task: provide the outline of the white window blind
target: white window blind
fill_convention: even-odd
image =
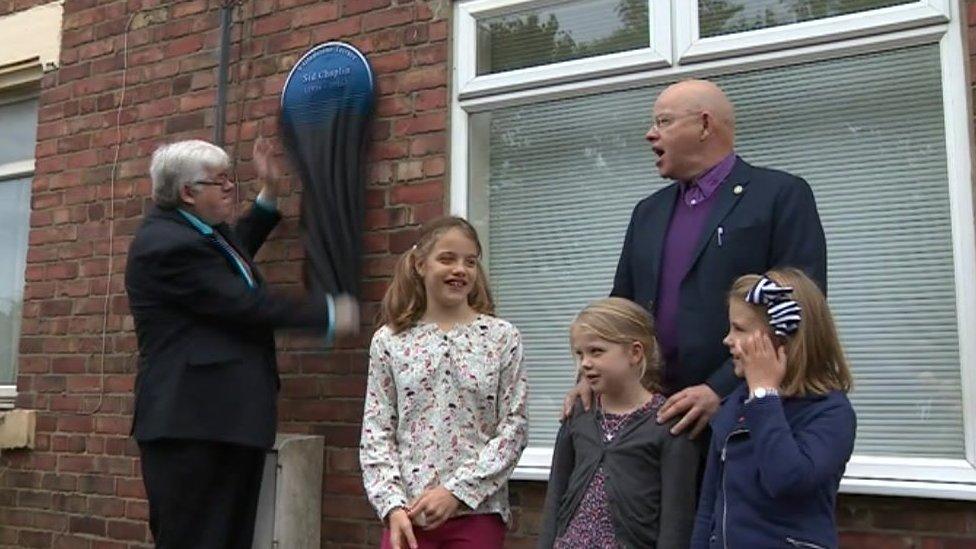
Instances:
[[[856,388],[852,396],[859,418],[857,454],[960,458],[964,456],[958,344],[939,53],[938,45],[931,45],[725,76],[717,79],[737,105],[738,151],[753,164],[784,169],[806,178],[814,189],[828,240],[830,299],[855,376]],[[549,447],[554,439],[562,396],[574,380],[574,367],[568,348],[567,324],[583,305],[608,293],[627,222],[635,202],[666,184],[657,176],[650,147],[644,140],[653,100],[663,87],[642,88],[496,110],[471,117],[471,216],[485,227],[491,280],[502,316],[514,322],[524,335],[530,386],[530,446]]]

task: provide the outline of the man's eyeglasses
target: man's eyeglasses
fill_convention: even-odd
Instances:
[[[226,176],[219,179],[211,181],[202,180],[198,181],[193,181],[192,184],[195,185],[214,186],[219,187],[234,186],[234,181]]]
[[[662,130],[666,129],[679,119],[687,117],[700,115],[703,111],[691,111],[693,112],[688,112],[678,115],[660,115],[655,117],[653,121],[652,129]]]

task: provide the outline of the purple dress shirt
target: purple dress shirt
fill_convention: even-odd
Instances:
[[[734,151],[692,182],[682,182],[665,238],[661,258],[658,290],[654,311],[658,339],[664,361],[664,387],[670,390],[669,375],[677,365],[679,336],[678,331],[678,313],[680,306],[680,288],[682,280],[692,265],[702,231],[715,203],[715,191],[731,173],[737,158]]]

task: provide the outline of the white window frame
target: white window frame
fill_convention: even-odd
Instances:
[[[575,81],[616,74],[637,69],[650,70],[668,67],[672,62],[671,12],[671,1],[652,0],[649,6],[649,47],[595,57],[579,59],[492,74],[477,76],[476,55],[456,55],[454,64],[455,88],[463,100],[486,94],[530,88],[536,85]],[[475,52],[477,47],[477,20],[508,12],[514,7],[520,10],[542,7],[566,2],[566,0],[474,0],[456,4],[454,24],[455,52]]]
[[[475,44],[474,16],[497,13],[507,8],[537,5],[537,0],[472,0],[456,3],[451,138],[450,212],[467,217],[471,172],[482,172],[484,161],[469,166],[469,115],[499,108],[670,82],[687,77],[705,77],[927,44],[940,45],[944,115],[962,391],[965,459],[853,456],[840,487],[843,493],[976,500],[976,338],[976,278],[976,215],[973,205],[973,109],[970,92],[964,0],[923,0],[907,5],[713,38],[697,39],[697,2],[690,0],[649,0],[656,16],[673,14],[676,24],[674,50],[680,52],[673,64],[667,63],[673,50],[653,42],[657,56],[653,63],[621,53],[474,78]],[[547,447],[529,447],[525,452],[512,478],[522,480],[548,480],[552,449]],[[670,34],[651,26],[658,38]]]
[[[675,6],[675,21],[679,22],[675,34],[675,49],[681,62],[691,62],[732,57],[761,52],[822,43],[869,35],[921,27],[949,21],[950,0],[918,0],[912,3],[793,24],[770,27],[741,33],[701,38],[697,0],[678,1]]]
[[[33,177],[35,170],[35,158],[21,160],[0,164],[0,184],[10,180]],[[12,409],[17,395],[16,381],[12,383],[0,383],[0,410]],[[19,102],[37,98],[38,94],[34,91],[10,93],[0,88],[0,105]],[[14,367],[15,374],[18,368]]]

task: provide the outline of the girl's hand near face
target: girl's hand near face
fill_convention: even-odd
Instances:
[[[736,344],[736,353],[739,357],[750,392],[758,388],[770,388],[779,389],[786,373],[786,362],[787,358],[785,345],[775,346],[767,333],[757,331],[743,342]]]

